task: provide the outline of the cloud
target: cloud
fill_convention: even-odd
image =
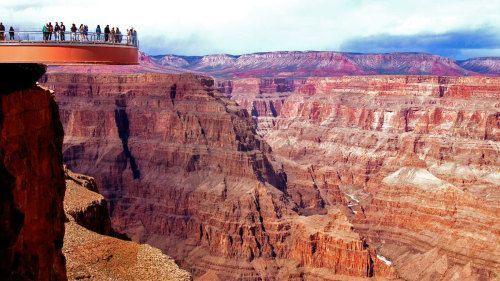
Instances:
[[[482,28],[474,30],[459,30],[436,34],[427,33],[410,35],[394,35],[382,34],[371,36],[357,38],[349,40],[342,44],[340,48],[342,51],[355,52],[383,52],[425,52],[460,59],[467,57],[471,54],[486,54],[500,56],[500,35],[491,28]]]
[[[175,54],[198,54],[202,53],[206,51],[204,48],[207,46],[211,46],[210,49],[215,53],[219,53],[223,51],[214,48],[212,43],[208,42],[206,38],[193,34],[180,38],[171,38],[167,35],[157,34],[159,35],[145,35],[140,38],[140,48],[145,52],[152,55]]]

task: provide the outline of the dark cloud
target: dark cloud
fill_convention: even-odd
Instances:
[[[351,52],[369,52],[373,53],[396,52],[425,52],[449,57],[459,59],[466,58],[469,54],[482,55],[490,55],[500,48],[500,37],[497,31],[492,28],[484,28],[473,30],[460,30],[439,34],[426,34],[404,35],[399,36],[395,35],[382,34],[368,37],[357,38],[347,41],[341,45],[341,50]]]

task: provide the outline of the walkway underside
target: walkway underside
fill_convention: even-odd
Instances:
[[[34,43],[19,43],[17,44],[10,43],[6,44],[0,44],[0,63],[40,63],[49,65],[53,64],[57,65],[64,64],[112,64],[123,65],[138,64],[138,49],[133,46],[102,44],[80,44],[76,45],[66,44]]]

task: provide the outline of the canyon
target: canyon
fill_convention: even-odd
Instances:
[[[498,110],[500,78],[466,74],[450,62],[457,71],[446,76],[386,75],[300,78],[311,72],[293,72],[295,77],[261,78],[261,72],[250,74],[257,77],[225,79],[223,70],[217,80],[204,76],[213,73],[207,68],[205,74],[167,74],[152,71],[107,73],[111,67],[88,72],[88,68],[54,67],[39,82],[54,91],[65,132],[62,158],[71,170],[95,177],[98,189],[108,203],[112,227],[135,241],[160,248],[196,279],[205,280],[229,279],[256,280],[354,280],[366,278],[417,280],[488,280],[497,278],[499,270],[499,162],[500,116]],[[188,66],[178,58],[169,58],[175,73]],[[219,58],[212,64],[227,63],[235,58]],[[158,64],[158,58],[144,59],[146,64]]]
[[[408,280],[495,279],[498,274],[500,255],[498,240],[499,193],[498,189],[500,121],[498,100],[500,82],[499,78],[468,77],[393,76],[360,76],[356,77],[293,79],[241,79],[219,82],[219,89],[245,107],[253,116],[259,127],[259,132],[272,148],[275,156],[287,174],[289,193],[307,213],[321,213],[326,206],[338,201],[338,195],[331,196],[331,190],[340,189],[351,213],[354,230],[362,235],[387,263],[394,265],[400,278]]]
[[[377,261],[375,251],[367,246],[360,235],[354,232],[344,207],[332,206],[328,213],[316,216],[301,215],[296,204],[287,193],[287,179],[282,169],[275,163],[270,147],[256,134],[255,127],[245,109],[215,91],[213,79],[191,74],[173,75],[150,74],[122,75],[88,75],[51,73],[40,81],[55,92],[65,130],[64,161],[71,170],[95,177],[99,191],[108,202],[113,227],[138,242],[150,244],[163,250],[191,272],[196,279],[214,275],[222,278],[255,280],[261,278],[284,279],[302,278],[306,276],[327,276],[338,279],[353,277],[384,276],[394,274],[388,265]]]

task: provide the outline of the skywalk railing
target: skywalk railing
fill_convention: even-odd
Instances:
[[[7,30],[3,35],[0,32],[0,44],[9,43],[39,43],[62,44],[97,44],[120,45],[139,47],[139,41],[136,35],[135,36],[124,34],[116,34],[108,33],[110,34],[90,32],[87,33],[83,32],[51,32],[53,33],[38,31],[17,31],[11,32]]]

